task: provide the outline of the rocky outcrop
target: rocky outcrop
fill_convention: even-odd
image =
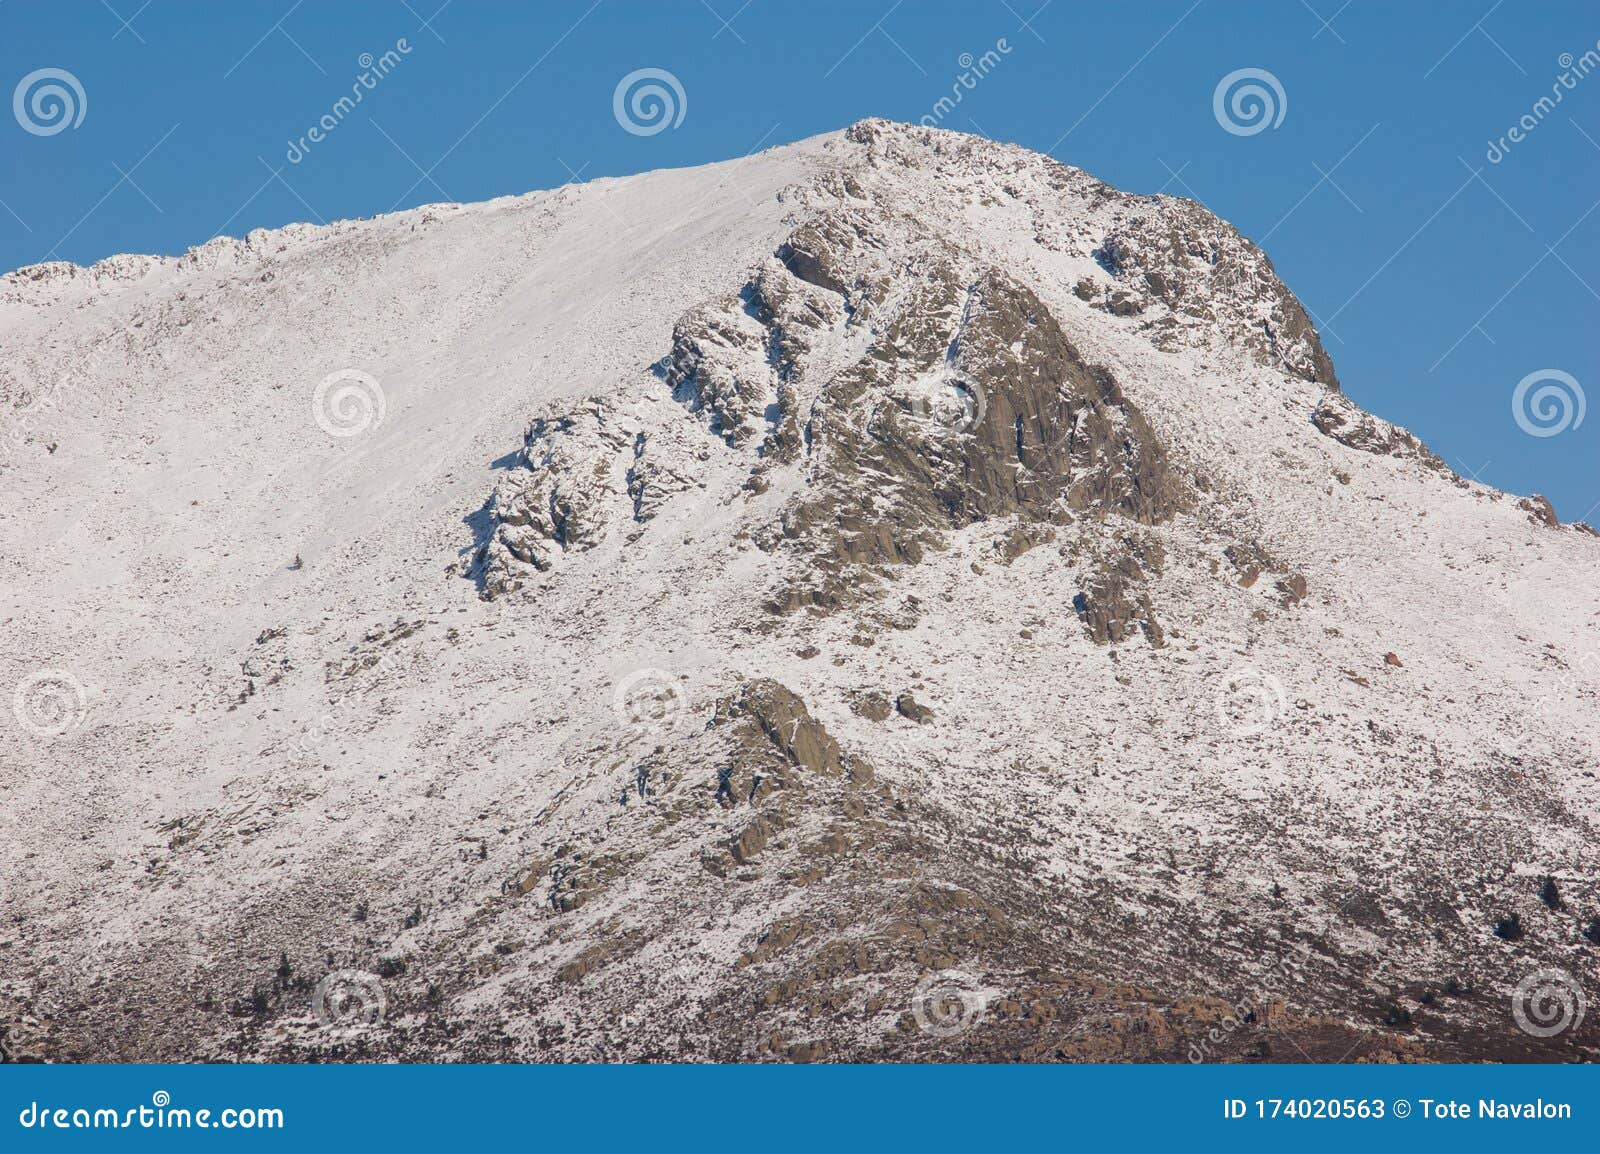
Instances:
[[[1448,472],[1448,467],[1415,436],[1406,430],[1360,409],[1341,394],[1331,392],[1324,395],[1312,415],[1312,422],[1319,431],[1347,446],[1364,452],[1415,461],[1435,471]]]
[[[1086,575],[1083,585],[1074,601],[1074,607],[1096,645],[1118,644],[1142,634],[1154,648],[1165,646],[1165,631],[1156,617],[1147,585],[1147,573],[1134,552],[1127,551],[1099,558]]]
[[[1015,516],[1028,523],[1064,522],[1080,515],[1125,517],[1148,524],[1169,519],[1189,498],[1160,441],[1109,371],[1084,359],[1045,304],[1027,288],[993,267],[966,268],[947,256],[914,259],[892,281],[880,276],[872,258],[883,246],[859,223],[830,249],[831,234],[813,229],[805,238],[803,270],[819,264],[829,270],[822,284],[848,285],[842,328],[866,327],[861,317],[874,316],[863,351],[823,379],[802,359],[789,370],[799,395],[812,396],[807,416],[808,488],[784,513],[763,544],[806,558],[805,575],[781,592],[773,608],[834,610],[857,598],[893,566],[918,563],[926,549],[941,547],[944,533],[979,521]]]
[[[759,498],[787,465],[802,468],[800,489],[775,507],[753,535],[758,546],[794,560],[795,577],[777,590],[769,608],[831,612],[863,599],[898,566],[917,563],[952,531],[990,519],[1011,518],[1006,559],[1050,535],[1048,526],[1087,516],[1159,524],[1189,505],[1193,494],[1161,440],[1109,370],[1083,356],[1049,306],[1031,288],[977,256],[926,235],[916,222],[855,196],[845,206],[801,222],[734,295],[689,309],[677,323],[659,371],[679,402],[746,463],[748,493]],[[501,482],[489,512],[495,530],[478,569],[488,596],[508,591],[567,551],[590,547],[604,535],[606,504],[617,489],[611,457],[630,433],[598,407],[530,429],[521,467]],[[661,432],[637,436],[624,480],[635,520],[648,521],[669,499],[693,485],[677,453],[660,451]]]
[[[931,722],[933,718],[933,710],[918,702],[913,694],[908,691],[902,693],[897,697],[895,705],[896,710],[900,715],[908,720],[918,724]]]
[[[690,400],[710,419],[712,430],[734,447],[741,446],[760,430],[760,419],[776,396],[776,374],[769,357],[769,331],[737,300],[691,310],[674,326],[672,350],[667,363],[666,379],[676,395]]]
[[[1265,571],[1282,571],[1283,566],[1256,541],[1231,543],[1224,551],[1224,555],[1237,575],[1239,585],[1244,588],[1253,587]]]
[[[725,811],[749,811],[749,816],[722,846],[735,865],[751,865],[781,832],[801,822],[809,810],[808,795],[820,787],[854,789],[871,785],[876,773],[867,757],[845,753],[824,726],[811,715],[803,699],[781,684],[767,678],[749,682],[736,694],[720,700],[707,732],[722,742],[714,788],[714,802]],[[714,873],[723,869],[713,856],[703,863]]]
[[[622,453],[635,436],[601,401],[592,401],[570,414],[534,420],[528,429],[516,463],[496,487],[487,511],[492,534],[478,555],[476,569],[482,589],[491,597],[512,591],[522,586],[527,568],[543,572],[550,569],[565,552],[590,549],[603,540],[615,515],[613,500],[626,486]]]
[[[1094,255],[1112,281],[1101,289],[1091,280],[1080,283],[1076,294],[1117,316],[1144,317],[1161,344],[1205,344],[1220,334],[1249,351],[1261,363],[1278,367],[1295,376],[1339,389],[1334,369],[1306,310],[1277,277],[1269,257],[1230,226],[1191,201],[1148,197],[1134,202]],[[1165,306],[1157,317],[1152,307]]]
[[[1011,519],[1000,554],[1009,562],[1057,526],[1083,517],[1159,524],[1192,507],[1200,490],[1110,370],[1084,356],[1068,331],[1071,322],[1016,274],[950,236],[938,235],[851,175],[832,173],[794,191],[801,219],[735,291],[685,310],[656,370],[689,417],[744,470],[749,542],[792,563],[766,605],[774,613],[834,612],[875,598],[900,566],[917,564],[957,531],[980,521]],[[1159,348],[1230,341],[1258,361],[1330,388],[1317,425],[1358,447],[1432,459],[1414,438],[1363,414],[1340,395],[1331,364],[1305,311],[1279,280],[1266,256],[1231,227],[1190,202],[1125,196],[1075,170],[1033,157],[1051,195],[1088,205],[1107,230],[1091,251],[1099,267],[1072,289],[1079,299],[1136,321]],[[523,466],[502,481],[488,514],[494,528],[477,570],[487,596],[515,588],[568,552],[590,547],[605,534],[604,506],[625,491],[632,507],[619,514],[643,524],[699,482],[693,463],[718,450],[692,446],[696,427],[639,429],[622,475],[606,459],[622,442],[586,417],[530,430]],[[869,120],[846,134],[884,166],[926,164],[918,148],[931,144],[952,168],[998,166],[998,156],[963,137],[917,134]],[[1038,239],[1052,249],[1070,244],[1047,227],[1048,205],[1036,204]]]
[[[814,774],[836,776],[842,771],[841,754],[838,744],[810,715],[802,699],[776,681],[760,680],[749,684],[741,694],[720,704],[713,724],[730,724],[737,727],[746,742],[759,748],[769,744],[786,764]]]
[[[810,714],[803,699],[779,683],[765,679],[749,682],[739,694],[719,702],[712,724],[713,728],[727,727],[735,743],[736,759],[742,774],[757,775],[764,761],[775,759],[778,768],[772,772],[802,780],[809,775],[831,778],[846,775],[853,781],[864,782],[872,778],[872,766],[865,758],[843,754],[837,741]]]
[[[1561,524],[1558,516],[1548,499],[1537,493],[1518,502],[1518,508],[1527,514],[1530,522],[1548,528],[1559,528]]]

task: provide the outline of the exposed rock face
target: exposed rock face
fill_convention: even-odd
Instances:
[[[1232,543],[1223,553],[1238,575],[1239,584],[1246,589],[1252,587],[1265,571],[1281,571],[1283,566],[1255,541]]]
[[[850,598],[849,591],[890,566],[917,562],[925,549],[940,547],[943,531],[1014,514],[1035,522],[1064,521],[1081,514],[1127,517],[1147,524],[1168,519],[1186,499],[1163,447],[1108,371],[1085,362],[1038,297],[992,268],[968,280],[939,260],[918,266],[893,302],[873,300],[871,276],[861,272],[852,283],[869,285],[860,313],[875,313],[881,333],[852,365],[822,383],[807,422],[814,458],[810,492],[783,515],[783,545],[805,557],[815,573],[792,586],[778,603],[786,611],[810,605],[833,610]]]
[[[932,710],[917,701],[912,693],[906,692],[899,695],[896,701],[896,710],[902,717],[919,724],[931,721],[934,717]]]
[[[1153,646],[1159,647],[1164,644],[1164,632],[1156,619],[1149,594],[1144,587],[1145,573],[1132,552],[1106,558],[1094,571],[1086,586],[1078,596],[1074,605],[1097,645],[1121,643],[1141,631]]]
[[[889,718],[893,710],[890,700],[881,693],[869,691],[856,696],[852,706],[854,713],[872,722],[881,722]]]
[[[516,590],[522,583],[521,566],[546,571],[567,551],[590,549],[603,540],[615,512],[612,506],[623,486],[617,470],[618,453],[633,440],[631,432],[618,424],[601,401],[593,401],[578,411],[560,417],[536,419],[527,430],[517,463],[496,488],[488,507],[494,534],[479,558],[480,581],[491,596]]]
[[[1536,494],[1520,501],[1518,507],[1527,512],[1530,521],[1538,525],[1551,528],[1560,527],[1560,521],[1549,501],[1541,495]]]
[[[1150,589],[1166,565],[1166,552],[1159,540],[1147,535],[1127,533],[1098,542],[1080,580],[1080,587],[1072,605],[1096,645],[1116,645],[1140,635],[1157,649],[1166,644],[1166,634],[1154,610]]]
[[[1350,447],[1364,452],[1416,461],[1429,468],[1442,472],[1449,472],[1444,462],[1429,450],[1417,437],[1400,427],[1361,410],[1341,394],[1329,393],[1320,402],[1312,415],[1312,422],[1321,432]]]
[[[1338,390],[1334,368],[1303,306],[1282,284],[1265,254],[1231,227],[1191,201],[1141,200],[1130,206],[1125,223],[1109,236],[1095,255],[1114,282],[1106,288],[1102,307],[1119,316],[1141,316],[1155,300],[1170,310],[1155,325],[1158,343],[1208,341],[1219,329],[1248,349],[1261,363],[1277,366],[1298,377]],[[1095,288],[1093,280],[1082,283],[1081,297],[1094,300]]]
[[[854,209],[800,226],[741,291],[718,305],[695,307],[676,324],[664,376],[677,397],[708,420],[710,431],[738,450],[759,440],[746,488],[762,494],[770,470],[803,463],[804,487],[756,538],[764,549],[781,549],[803,574],[777,593],[771,605],[786,613],[806,606],[832,612],[858,597],[894,566],[918,563],[926,549],[942,547],[945,531],[996,518],[1022,518],[1012,535],[1042,540],[1047,530],[1025,528],[1084,516],[1124,518],[1148,525],[1168,520],[1192,499],[1158,437],[1106,368],[1088,362],[1064,333],[1055,315],[1034,293],[999,270],[956,250],[929,251],[910,222],[876,223],[872,213]],[[557,552],[591,545],[602,536],[614,455],[626,440],[596,414],[537,424],[528,435],[525,470],[503,481],[490,511],[499,524],[482,572],[491,596],[517,587],[516,563],[546,570]],[[644,440],[629,476],[638,518],[649,517],[653,479],[662,471]],[[905,257],[891,256],[889,235],[910,236]],[[672,473],[655,491],[681,491],[685,483]]]
[[[770,680],[762,680],[749,684],[740,695],[721,702],[712,725],[736,725],[745,748],[762,748],[764,743],[772,747],[784,763],[806,774],[834,777],[844,772],[845,761],[838,744],[811,716],[800,698],[782,685]],[[859,763],[865,766],[864,775],[870,779],[870,764],[850,758],[852,766]]]
[[[752,507],[767,511],[752,540],[793,560],[794,576],[774,590],[770,609],[834,611],[878,592],[882,579],[943,545],[949,531],[994,518],[1017,517],[1010,541],[1041,540],[1048,525],[1086,516],[1159,524],[1192,506],[1196,489],[1110,371],[1081,354],[1052,308],[1011,275],[878,199],[853,178],[828,175],[795,199],[827,206],[796,226],[736,293],[691,307],[675,324],[661,373],[677,399],[705,422],[705,429],[747,458],[747,493],[766,495],[776,470],[799,468],[803,483]],[[1407,434],[1361,412],[1339,395],[1337,378],[1308,318],[1261,250],[1191,202],[1122,196],[1083,174],[1046,162],[1046,177],[1067,196],[1115,205],[1108,232],[1093,253],[1106,279],[1081,278],[1074,295],[1119,315],[1137,316],[1156,347],[1202,346],[1221,337],[1257,360],[1333,390],[1315,416],[1319,427],[1359,448],[1432,457]],[[624,441],[583,428],[582,450],[553,451],[543,423],[529,431],[525,470],[504,480],[490,510],[497,528],[478,571],[487,596],[520,587],[519,567],[548,568],[554,556],[600,539],[617,467],[604,462]],[[645,521],[694,484],[656,431],[633,438],[625,475],[634,520]],[[891,165],[914,163],[902,135],[865,121],[847,134]],[[1062,243],[1040,222],[1038,240],[1048,248]],[[984,165],[991,159],[961,143],[962,157]]]

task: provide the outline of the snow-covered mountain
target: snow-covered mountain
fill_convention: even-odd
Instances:
[[[34,266],[0,278],[0,896],[0,1020],[7,1054],[55,1059],[1294,1060],[1592,1058],[1600,1031],[1581,999],[1600,995],[1600,600],[1594,531],[1453,474],[1412,436],[1348,402],[1309,319],[1260,250],[1192,201],[1124,194],[1039,154],[954,133],[867,121],[740,161],[212,242],[183,256]]]

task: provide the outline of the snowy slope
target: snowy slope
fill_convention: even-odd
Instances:
[[[11,1051],[53,1058],[1160,1058],[1527,1058],[1593,1053],[1595,1021],[1539,1038],[1511,1014],[1519,982],[1548,970],[1597,986],[1600,540],[1518,499],[1454,477],[1406,434],[1349,406],[1307,318],[1258,250],[1192,202],[1126,195],[1039,155],[957,134],[872,122],[736,162],[211,243],[184,256],[38,266],[0,278],[0,689],[0,894],[0,1012]],[[330,989],[351,990],[369,1025],[329,1012]]]

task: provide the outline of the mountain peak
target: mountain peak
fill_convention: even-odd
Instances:
[[[1258,248],[1192,201],[1125,194],[1045,156],[953,132],[873,121],[724,164],[212,242],[183,256],[23,269],[0,284],[7,682],[20,725],[0,731],[0,790],[23,837],[0,838],[0,885],[26,934],[0,944],[0,1015],[41,1025],[7,1047],[54,1059],[1185,1059],[1234,1014],[1256,1058],[1570,1058],[1592,1052],[1593,1029],[1542,1039],[1508,1028],[1504,1006],[1527,973],[1570,965],[1597,910],[1596,538],[1451,472],[1416,439],[1346,398],[1311,321]],[[329,1029],[319,988],[353,974],[390,1009],[382,1029]],[[1561,911],[1539,897],[1559,877]]]

